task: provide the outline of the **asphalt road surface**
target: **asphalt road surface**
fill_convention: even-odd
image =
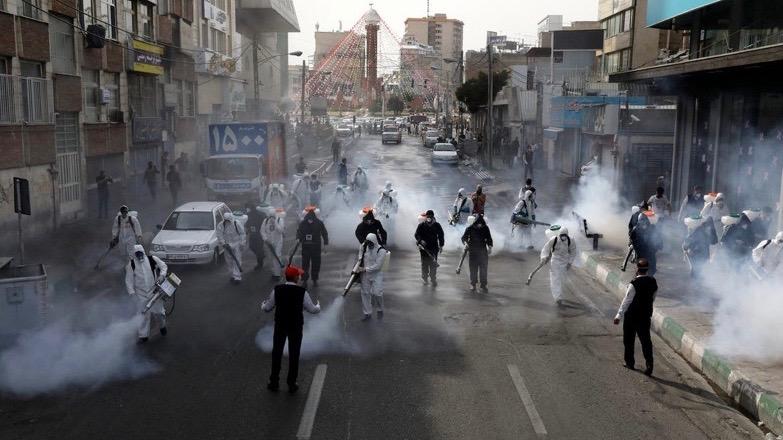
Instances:
[[[307,333],[297,395],[266,391],[271,356],[256,345],[257,333],[272,323],[273,315],[260,312],[260,303],[273,286],[268,271],[248,271],[241,286],[230,286],[224,267],[176,269],[184,282],[167,338],[153,337],[147,345],[133,348],[158,365],[158,372],[139,378],[112,381],[89,388],[73,387],[28,399],[5,395],[0,398],[0,437],[4,439],[392,439],[514,439],[537,438],[570,439],[742,439],[763,437],[754,424],[715,394],[712,388],[658,338],[654,338],[656,367],[653,379],[622,368],[621,330],[610,322],[619,304],[595,282],[575,268],[566,285],[567,307],[555,307],[548,288],[548,274],[542,270],[528,288],[523,280],[538,262],[537,250],[512,252],[500,243],[490,260],[489,294],[468,292],[467,264],[461,276],[454,273],[459,256],[453,232],[448,234],[447,252],[442,255],[438,288],[422,285],[418,257],[409,233],[416,225],[415,214],[432,207],[446,229],[445,211],[459,187],[472,188],[476,182],[458,167],[432,167],[417,138],[404,136],[404,144],[382,146],[379,137],[363,136],[349,156],[350,166],[363,165],[369,169],[373,191],[355,206],[328,213],[327,223],[334,242],[324,257],[320,285],[310,290],[326,308],[320,317],[305,317],[313,327]],[[386,317],[362,322],[358,287],[341,304],[339,298],[358,245],[352,237],[359,206],[371,201],[387,179],[400,189],[400,206],[390,264],[385,279]],[[489,223],[499,243],[504,241],[511,202],[490,193]],[[563,203],[539,186],[539,205]],[[125,295],[118,274],[115,291],[105,295]]]

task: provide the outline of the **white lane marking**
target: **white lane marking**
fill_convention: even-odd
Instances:
[[[538,436],[547,435],[547,431],[531,397],[525,385],[522,377],[516,364],[508,364],[507,366],[513,382],[535,431]]]
[[[325,379],[327,368],[327,364],[319,364],[316,369],[311,386],[309,390],[305,408],[301,419],[297,434],[297,439],[302,440],[306,440],[311,437],[313,425],[320,400]]]

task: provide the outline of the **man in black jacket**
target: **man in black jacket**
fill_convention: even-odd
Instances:
[[[328,246],[328,234],[324,224],[321,220],[317,218],[315,206],[308,206],[306,209],[307,213],[304,218],[299,224],[297,232],[297,238],[301,243],[301,248],[302,264],[304,271],[304,287],[307,287],[307,283],[308,279],[312,279],[314,286],[317,286],[319,276],[321,261],[322,241],[324,246]]]
[[[275,323],[273,340],[272,363],[272,370],[267,387],[271,391],[278,391],[282,357],[286,341],[288,341],[289,361],[289,367],[287,381],[290,393],[296,392],[299,387],[297,383],[299,358],[303,334],[303,309],[312,314],[320,313],[320,304],[314,303],[305,288],[298,285],[300,277],[303,273],[302,269],[294,266],[288,266],[285,271],[286,283],[275,287],[268,298],[262,304],[262,310],[269,312],[275,309]]]
[[[644,374],[651,377],[653,370],[653,349],[650,335],[651,319],[653,312],[653,306],[658,287],[655,278],[648,275],[649,264],[646,259],[641,258],[637,260],[637,275],[629,284],[623,301],[614,320],[614,325],[619,325],[624,318],[623,327],[624,359],[626,368],[633,370],[635,366],[634,354],[636,337],[638,336],[646,363]]]
[[[365,208],[361,211],[364,215],[361,223],[357,227],[355,231],[355,235],[360,244],[364,243],[365,239],[369,233],[374,233],[378,238],[380,246],[385,246],[387,238],[387,233],[384,229],[381,222],[374,217],[373,210],[370,208]]]
[[[420,248],[422,277],[424,284],[428,284],[428,276],[431,280],[433,288],[437,286],[437,282],[436,278],[437,272],[437,258],[439,253],[444,245],[444,232],[440,224],[435,220],[435,216],[433,210],[428,210],[425,215],[425,221],[419,224],[415,232],[415,239]]]
[[[483,214],[474,214],[468,218],[468,225],[461,239],[462,243],[468,246],[470,276],[471,291],[475,292],[477,282],[480,282],[482,292],[487,292],[487,279],[488,257],[491,253],[493,242],[489,228],[484,219]]]
[[[249,248],[256,255],[257,264],[254,270],[262,270],[265,256],[263,239],[261,235],[261,227],[264,221],[267,216],[266,211],[268,205],[264,204],[257,206],[251,202],[246,203],[246,210],[248,218],[245,226],[248,239]]]

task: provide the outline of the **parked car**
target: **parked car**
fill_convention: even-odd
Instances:
[[[392,142],[397,144],[401,143],[402,138],[400,130],[398,129],[396,125],[385,125],[383,129],[382,138],[382,144],[390,143]]]
[[[436,143],[437,143],[441,133],[437,130],[432,129],[428,129],[425,133],[423,139],[424,147],[429,148],[433,148]]]
[[[353,130],[349,127],[344,125],[340,125],[336,130],[336,133],[337,137],[345,138],[348,137],[352,136],[353,132]]]
[[[455,148],[451,143],[436,143],[433,148],[431,159],[433,164],[442,164],[457,165],[459,162],[458,153]]]
[[[176,208],[168,217],[163,225],[158,225],[159,231],[152,241],[150,255],[160,258],[168,264],[198,264],[217,263],[222,257],[223,249],[218,246],[216,227],[223,219],[224,213],[232,211],[224,202],[190,202]],[[240,216],[239,220],[244,221]]]

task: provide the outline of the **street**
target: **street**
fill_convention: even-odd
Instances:
[[[167,438],[250,439],[312,438],[317,439],[471,439],[564,438],[643,439],[758,438],[762,435],[754,424],[720,398],[699,374],[655,336],[656,371],[653,379],[622,368],[621,330],[610,322],[619,304],[580,269],[573,270],[566,285],[566,307],[555,307],[548,288],[548,274],[542,270],[528,288],[523,281],[538,262],[538,250],[523,253],[499,251],[490,258],[488,294],[468,292],[467,265],[460,276],[454,273],[459,257],[455,235],[448,233],[437,288],[422,284],[412,233],[417,218],[405,214],[433,208],[444,228],[449,228],[445,212],[459,187],[474,188],[476,181],[455,167],[430,167],[429,154],[415,137],[403,136],[404,144],[382,146],[378,136],[364,136],[348,156],[351,170],[358,164],[369,168],[372,195],[388,179],[402,192],[390,267],[385,278],[386,316],[362,323],[358,286],[350,293],[342,310],[339,297],[355,257],[354,225],[325,221],[335,243],[324,257],[320,286],[309,289],[325,308],[320,316],[306,316],[306,325],[320,319],[321,325],[305,330],[299,394],[271,393],[265,389],[271,357],[256,344],[258,331],[271,325],[274,316],[260,311],[260,303],[273,287],[267,270],[247,272],[242,285],[230,286],[225,268],[175,268],[184,281],[166,339],[155,337],[146,345],[132,348],[157,365],[157,371],[135,379],[128,378],[91,387],[70,387],[28,399],[5,395],[0,399],[0,437],[7,439]],[[507,215],[513,201],[502,201],[489,189],[488,224],[497,238],[508,233]],[[118,271],[104,273],[111,287],[102,300],[125,296]],[[539,206],[558,204],[546,187],[539,186]],[[295,226],[289,216],[287,253]],[[427,200],[435,206],[404,206],[418,200]],[[401,236],[408,222],[412,236]],[[320,397],[309,389],[322,386]]]

